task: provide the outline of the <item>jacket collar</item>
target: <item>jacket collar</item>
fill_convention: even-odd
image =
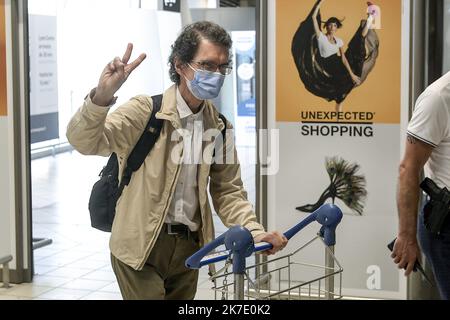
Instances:
[[[156,113],[156,118],[166,120],[171,122],[172,126],[176,129],[182,128],[180,116],[177,109],[177,93],[177,87],[178,86],[174,85],[167,89],[164,93],[160,112]],[[204,130],[213,129],[217,129],[221,131],[225,128],[225,124],[223,122],[219,117],[219,113],[214,106],[211,101],[205,100],[205,104],[203,112]]]
[[[205,108],[205,104],[203,102],[199,109],[197,113],[194,114],[190,108],[185,101],[180,92],[179,88],[178,87],[176,91],[177,109],[181,120],[182,120],[189,117],[192,117],[195,121],[201,118],[202,119],[203,112]]]

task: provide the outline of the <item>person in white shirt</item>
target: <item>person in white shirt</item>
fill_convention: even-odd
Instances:
[[[373,4],[369,2],[368,18],[362,21],[360,26],[349,44],[347,49],[344,53],[344,41],[337,36],[337,31],[343,27],[342,21],[335,17],[329,18],[324,24],[325,33],[322,29],[320,10],[324,0],[318,0],[307,19],[301,23],[294,37],[292,45],[292,53],[301,79],[308,91],[327,100],[336,102],[335,110],[340,113],[343,109],[343,102],[351,91],[357,86],[361,85],[375,65],[378,54],[379,39],[372,27],[375,17],[378,13]]]
[[[423,168],[426,177],[431,179],[440,187],[450,189],[450,74],[449,72],[427,88],[417,100],[415,109],[407,130],[407,141],[404,156],[400,165],[398,183],[397,202],[399,218],[398,234],[394,246],[392,257],[400,269],[406,268],[405,276],[409,275],[413,269],[416,260],[420,260],[420,250],[424,253],[432,268],[442,299],[450,300],[450,213],[445,219],[441,228],[439,235],[434,235],[426,226],[426,221],[429,217],[429,202],[422,210],[418,217],[418,209],[420,190],[420,178]]]

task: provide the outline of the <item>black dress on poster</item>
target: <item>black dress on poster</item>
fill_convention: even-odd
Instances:
[[[341,57],[337,54],[325,58],[321,56],[319,48],[318,39],[315,28],[314,23],[315,10],[321,1],[318,0],[311,11],[306,20],[301,23],[293,38],[291,50],[301,80],[307,90],[313,94],[329,101],[334,101],[339,104],[343,102],[351,91],[355,88],[355,84],[344,64]],[[360,84],[364,82],[375,65],[379,50],[379,40],[375,31],[371,28],[364,38],[363,31],[368,20],[363,20],[355,34],[349,43],[345,55],[354,74],[360,78]],[[316,17],[318,25],[322,25],[320,10]]]

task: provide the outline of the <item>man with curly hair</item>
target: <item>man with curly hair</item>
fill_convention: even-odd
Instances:
[[[267,254],[276,253],[287,244],[287,239],[278,232],[266,232],[258,222],[241,180],[239,162],[213,162],[214,142],[203,138],[205,132],[215,130],[217,138],[225,128],[231,129],[231,125],[219,117],[219,113],[210,100],[218,96],[225,78],[231,71],[230,51],[232,44],[230,36],[222,27],[210,22],[197,22],[184,28],[172,47],[172,52],[169,58],[171,79],[175,84],[163,94],[161,109],[155,117],[164,120],[162,130],[155,145],[122,193],[118,201],[110,238],[111,261],[122,295],[126,299],[193,299],[196,294],[198,271],[187,269],[184,264],[185,260],[202,246],[214,239],[213,219],[208,196],[208,185],[214,208],[226,226],[241,225],[247,228],[253,235],[255,242],[264,241],[271,243],[273,247]],[[97,88],[93,89],[68,125],[67,136],[71,144],[80,152],[84,154],[107,156],[113,152],[117,154],[121,173],[131,151],[144,131],[153,109],[152,97],[137,96],[108,115],[109,107],[115,103],[115,94],[132,72],[146,57],[145,53],[129,64],[132,51],[131,43],[122,59],[117,57],[106,66],[100,78]],[[236,151],[229,138],[222,149],[236,157]],[[183,138],[182,149],[177,141]]]

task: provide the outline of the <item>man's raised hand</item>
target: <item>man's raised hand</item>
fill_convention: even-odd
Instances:
[[[133,49],[133,44],[129,43],[126,51],[122,59],[117,57],[105,67],[100,77],[98,85],[94,96],[92,99],[93,103],[102,106],[108,106],[114,98],[115,93],[117,92],[132,72],[134,70],[145,60],[147,54],[141,54],[137,59],[130,63],[129,63]]]

